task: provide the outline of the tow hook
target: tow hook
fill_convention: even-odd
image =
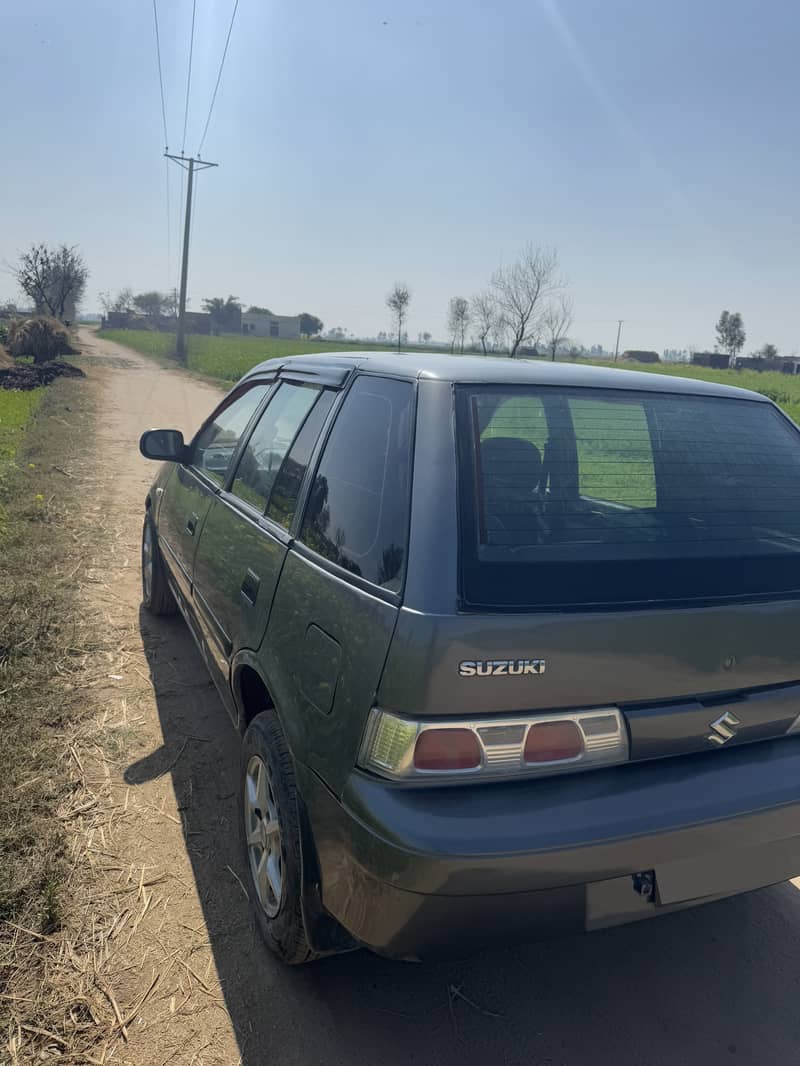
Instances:
[[[655,876],[654,871],[635,873],[632,877],[634,891],[646,900],[653,900],[655,895]]]

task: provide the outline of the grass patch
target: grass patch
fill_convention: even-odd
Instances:
[[[71,678],[81,667],[88,643],[74,602],[75,579],[84,559],[79,533],[81,501],[75,469],[89,458],[93,408],[82,382],[62,379],[39,394],[0,392],[0,410],[4,411],[4,477],[0,486],[0,504],[5,510],[5,522],[0,532],[0,703],[3,709],[0,737],[0,960],[0,1026],[8,1034],[4,1016],[9,1008],[9,996],[22,970],[37,982],[37,1002],[44,999],[46,961],[39,950],[27,955],[59,926],[69,894],[65,887],[71,870],[65,825],[77,787],[70,767],[69,730],[77,717],[78,695],[70,696]]]
[[[3,487],[14,468],[17,452],[25,427],[41,402],[44,390],[40,388],[28,391],[23,391],[0,389],[0,530],[3,524],[3,510],[2,497]]]
[[[236,381],[257,364],[266,360],[325,351],[369,351],[376,350],[397,351],[392,345],[383,346],[374,343],[338,342],[323,340],[286,340],[231,335],[217,336],[187,335],[187,367],[196,372],[225,381]],[[163,360],[169,358],[174,350],[175,338],[173,334],[139,330],[109,330],[98,331],[98,336],[126,345],[143,354]],[[407,350],[431,350],[411,347]]]

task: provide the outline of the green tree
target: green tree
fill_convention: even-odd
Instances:
[[[214,331],[218,333],[227,332],[239,332],[241,325],[241,318],[242,306],[237,297],[230,295],[225,299],[220,297],[214,298],[207,298],[202,301],[203,309],[209,313]]]
[[[779,354],[776,345],[769,343],[765,343],[758,354],[763,358],[768,359],[773,359],[777,358]]]
[[[254,305],[252,305],[247,308],[247,313],[254,314],[258,314],[271,315],[274,313],[267,308]]]
[[[308,337],[315,336],[321,333],[324,327],[323,321],[316,316],[304,312],[300,314],[300,333]]]
[[[723,310],[716,325],[717,344],[733,359],[743,347],[746,337],[741,313]]]
[[[141,293],[133,297],[133,305],[137,311],[151,318],[156,318],[166,313],[165,308],[168,302],[168,297],[161,293],[155,290]]]

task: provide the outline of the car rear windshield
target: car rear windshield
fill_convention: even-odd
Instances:
[[[466,606],[557,608],[791,595],[800,589],[800,435],[787,419],[768,403],[697,395],[562,388],[464,386],[458,388],[462,598]]]

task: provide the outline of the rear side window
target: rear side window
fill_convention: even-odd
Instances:
[[[320,394],[318,389],[284,382],[279,386],[253,430],[240,458],[231,489],[232,493],[260,512],[264,512],[280,468],[299,429]]]
[[[347,395],[326,444],[311,490],[300,539],[314,551],[350,572],[391,591],[400,590],[406,562],[408,528],[414,388],[409,382],[359,375]]]
[[[462,598],[476,606],[545,607],[708,599],[786,594],[800,590],[800,438],[794,428],[769,404],[726,398],[589,389],[464,387],[457,390],[460,475]]]
[[[274,484],[267,512],[267,516],[288,530],[293,519],[301,486],[314,448],[335,397],[333,391],[327,390],[322,393],[307,417],[289,452],[284,460]]]

